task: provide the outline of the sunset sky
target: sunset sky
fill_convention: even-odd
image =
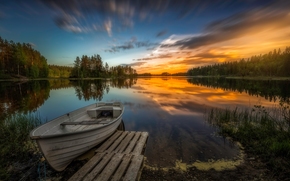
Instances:
[[[0,36],[9,41],[30,43],[47,58],[49,64],[72,66],[76,56],[99,54],[110,66],[125,65],[130,65],[140,73],[148,72],[153,73],[170,72],[168,73],[186,72],[189,68],[227,61],[232,61],[260,54],[267,53],[272,50],[280,48],[284,50],[286,46],[290,46],[290,1],[286,0],[202,0],[88,0],[81,1],[73,0],[0,0]]]

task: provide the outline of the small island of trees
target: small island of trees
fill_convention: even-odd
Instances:
[[[137,71],[132,68],[132,67],[127,65],[121,66],[122,65],[114,66],[110,67],[106,62],[104,66],[101,56],[98,54],[90,57],[86,55],[84,55],[80,58],[81,57],[77,56],[74,62],[74,66],[71,73],[71,78],[77,78],[98,77],[110,77],[115,78],[119,77],[120,78],[130,76],[130,77],[135,76],[137,75]]]
[[[0,79],[25,78],[29,78],[33,79],[38,78],[109,78],[120,78],[136,76],[138,72],[130,66],[126,65],[121,65],[109,67],[108,62],[104,64],[102,59],[99,54],[91,56],[83,55],[79,58],[78,55],[74,61],[74,67],[54,65],[48,65],[47,60],[41,53],[34,49],[32,45],[28,43],[15,43],[12,41],[8,41],[0,37]]]

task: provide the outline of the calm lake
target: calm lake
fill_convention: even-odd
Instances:
[[[123,121],[125,125],[125,130],[130,131],[145,131],[149,132],[149,138],[147,144],[145,155],[150,166],[167,167],[174,167],[177,161],[188,164],[191,164],[197,161],[204,162],[223,159],[228,160],[234,159],[239,155],[239,150],[237,146],[226,139],[217,135],[218,128],[211,125],[206,121],[206,111],[216,107],[221,108],[228,108],[232,109],[236,107],[244,109],[250,109],[257,105],[262,105],[268,108],[272,108],[278,105],[280,100],[289,100],[290,94],[290,81],[274,81],[225,79],[190,78],[186,77],[155,77],[150,78],[144,78],[121,80],[94,80],[70,81],[66,79],[60,80],[50,80],[19,82],[0,82],[0,117],[2,121],[6,116],[17,113],[31,113],[39,114],[45,120],[50,120],[66,113],[90,104],[100,101],[108,102],[115,101],[119,101],[123,103],[125,107],[125,111],[123,117]]]

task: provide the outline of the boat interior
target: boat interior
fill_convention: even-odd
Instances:
[[[123,108],[120,104],[116,103],[98,103],[94,106],[88,107],[84,109],[77,110],[62,116],[58,118],[54,121],[49,122],[45,127],[43,126],[37,129],[33,134],[38,135],[62,134],[64,133],[73,132],[101,127],[105,125],[110,123],[116,119],[122,114]],[[58,124],[55,123],[58,122]]]
[[[97,106],[99,107],[92,108],[87,110],[85,115],[84,115],[73,121],[66,121],[60,124],[63,128],[65,127],[71,131],[75,131],[84,130],[89,128],[93,128],[100,127],[104,125],[109,123],[115,119],[119,117],[122,112],[122,108],[119,106]],[[65,129],[61,130],[65,132]],[[68,127],[69,124],[69,129]]]

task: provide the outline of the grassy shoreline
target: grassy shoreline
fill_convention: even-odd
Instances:
[[[13,173],[15,163],[18,164],[22,162],[27,162],[30,158],[37,150],[34,142],[29,138],[29,134],[31,130],[42,123],[42,121],[40,117],[36,115],[30,115],[17,114],[8,118],[0,122],[0,152],[1,156],[0,161],[0,180],[7,180]]]
[[[231,110],[229,109],[213,109],[208,112],[207,115],[208,122],[218,127],[220,134],[226,137],[231,137],[234,141],[238,141],[245,147],[245,151],[250,154],[259,159],[266,164],[268,169],[278,178],[285,179],[289,176],[290,172],[289,167],[290,169],[290,111],[289,104],[280,103],[280,107],[269,112],[262,106],[256,106],[250,110],[241,110],[237,108]]]

